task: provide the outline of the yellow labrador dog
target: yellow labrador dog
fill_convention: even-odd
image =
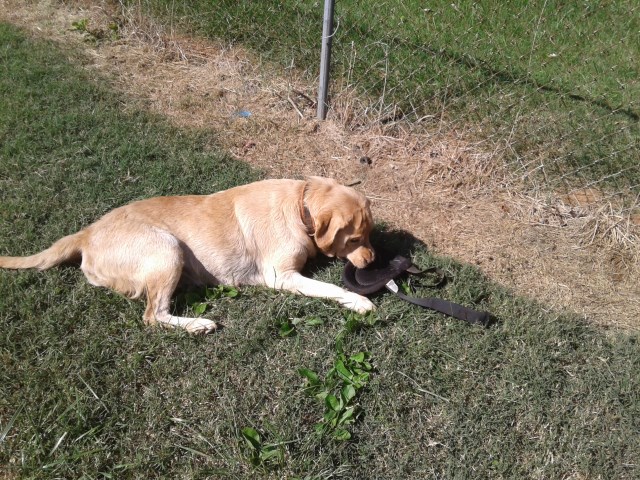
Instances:
[[[367,298],[333,285],[304,277],[300,273],[308,259],[319,251],[330,257],[346,258],[361,269],[373,261],[375,254],[368,239],[373,225],[369,200],[353,189],[321,177],[311,177],[306,180],[265,180],[204,196],[159,197],[135,202],[111,211],[87,228],[59,240],[42,252],[28,257],[0,257],[0,267],[11,269],[37,268],[43,270],[65,262],[80,262],[81,268],[91,284],[110,288],[134,299],[146,294],[147,304],[143,319],[148,324],[159,323],[186,328],[189,332],[207,332],[216,328],[215,322],[205,319],[173,316],[170,311],[170,300],[178,285],[264,285],[309,296],[332,299],[361,314],[375,308]]]

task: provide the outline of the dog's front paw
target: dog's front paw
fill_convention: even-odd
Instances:
[[[340,301],[341,305],[354,311],[360,314],[363,314],[370,311],[375,310],[375,305],[367,298],[358,294],[351,292],[346,292]]]
[[[208,333],[217,329],[217,324],[213,321],[202,318],[194,319],[185,325],[185,329],[191,333],[198,334],[204,334]]]

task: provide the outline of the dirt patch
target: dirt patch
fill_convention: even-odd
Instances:
[[[184,126],[211,130],[234,156],[259,168],[270,177],[331,176],[360,189],[372,199],[376,218],[412,233],[433,251],[476,265],[493,280],[507,286],[518,294],[534,298],[554,309],[568,309],[596,323],[623,329],[640,329],[640,250],[636,217],[621,214],[596,191],[573,192],[569,195],[527,192],[504,168],[502,146],[471,142],[472,137],[435,118],[418,123],[376,121],[384,112],[371,113],[367,102],[345,87],[335,89],[328,121],[315,120],[315,87],[292,70],[285,75],[260,62],[243,49],[181,36],[108,2],[63,4],[48,2],[25,3],[14,0],[0,0],[0,17],[39,35],[81,48],[90,59],[86,67],[99,73],[132,99],[132,107],[139,108],[140,103]]]

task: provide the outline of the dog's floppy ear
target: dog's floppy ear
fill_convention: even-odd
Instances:
[[[327,256],[334,256],[333,245],[335,235],[337,230],[335,226],[332,226],[332,213],[329,211],[325,211],[320,214],[314,219],[315,227],[315,242],[318,248]]]

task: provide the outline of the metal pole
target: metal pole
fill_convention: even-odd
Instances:
[[[327,99],[328,93],[331,49],[333,26],[333,16],[335,0],[325,0],[324,8],[323,27],[321,55],[320,73],[317,108],[317,118],[325,121],[327,112]]]

